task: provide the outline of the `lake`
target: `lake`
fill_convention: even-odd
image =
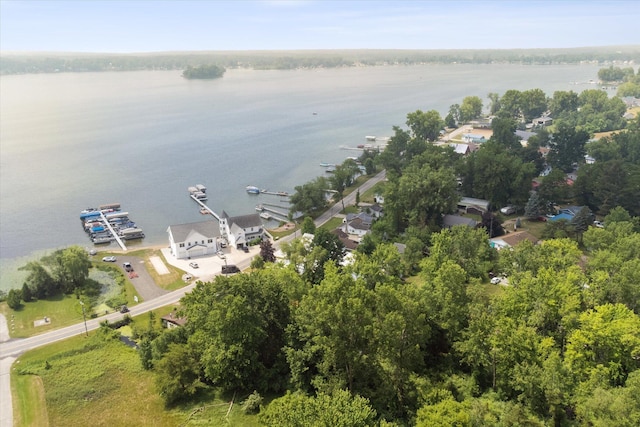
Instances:
[[[24,274],[16,272],[16,267],[52,249],[75,244],[92,248],[77,219],[81,209],[117,201],[144,230],[146,238],[137,245],[167,245],[167,226],[204,220],[195,203],[187,196],[187,187],[200,183],[208,186],[208,205],[218,212],[225,210],[231,215],[254,213],[254,206],[266,197],[245,194],[247,184],[278,191],[294,192],[294,187],[325,173],[319,162],[339,163],[357,153],[339,148],[366,143],[365,135],[390,136],[394,125],[405,127],[407,112],[436,109],[445,117],[451,104],[460,103],[465,96],[476,95],[484,99],[488,107],[487,93],[540,88],[550,97],[557,90],[581,91],[594,86],[574,83],[597,79],[598,65],[450,65],[397,66],[281,71],[228,70],[221,80],[184,80],[177,71],[158,71],[44,74],[0,77],[0,290],[21,286]]]

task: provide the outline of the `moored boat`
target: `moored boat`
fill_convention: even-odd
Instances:
[[[246,189],[247,193],[252,194],[258,194],[260,193],[260,189],[258,187],[252,186],[247,186]]]

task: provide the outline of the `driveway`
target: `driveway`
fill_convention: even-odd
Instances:
[[[124,262],[130,262],[137,276],[130,277],[130,280],[133,284],[139,296],[145,301],[151,300],[169,292],[157,286],[148,272],[145,266],[144,262],[141,258],[123,255],[119,255],[117,258],[118,267],[121,268],[124,274],[129,275],[122,266]]]

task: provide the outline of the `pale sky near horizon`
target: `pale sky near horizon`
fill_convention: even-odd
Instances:
[[[251,0],[229,1],[202,0],[196,1],[158,0],[81,0],[69,1],[47,0],[0,0],[0,51],[93,52],[131,53],[136,52],[227,50],[367,49],[482,49],[557,48],[618,45],[640,45],[640,0],[591,1],[587,0],[504,1],[413,1]]]

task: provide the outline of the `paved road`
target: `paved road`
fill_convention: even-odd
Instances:
[[[13,427],[12,407],[10,387],[10,372],[11,366],[17,356],[29,350],[85,333],[99,328],[101,322],[105,320],[113,322],[123,318],[124,314],[118,313],[112,313],[77,324],[24,339],[10,339],[0,343],[0,427]],[[136,316],[161,307],[176,303],[187,293],[194,289],[195,283],[175,291],[162,294],[156,293],[153,298],[131,307],[129,315]],[[322,225],[342,210],[342,201],[341,200],[315,220],[316,227]],[[386,178],[386,172],[382,171],[359,187],[361,194]],[[250,266],[251,256],[235,262],[239,269],[243,270]],[[356,191],[344,197],[344,205],[355,204]],[[282,239],[278,243],[289,241],[295,238],[295,234]],[[136,270],[140,275],[144,271],[149,276],[144,268],[140,268]],[[128,260],[121,256],[117,261],[121,263]],[[134,265],[133,258],[130,262]]]

